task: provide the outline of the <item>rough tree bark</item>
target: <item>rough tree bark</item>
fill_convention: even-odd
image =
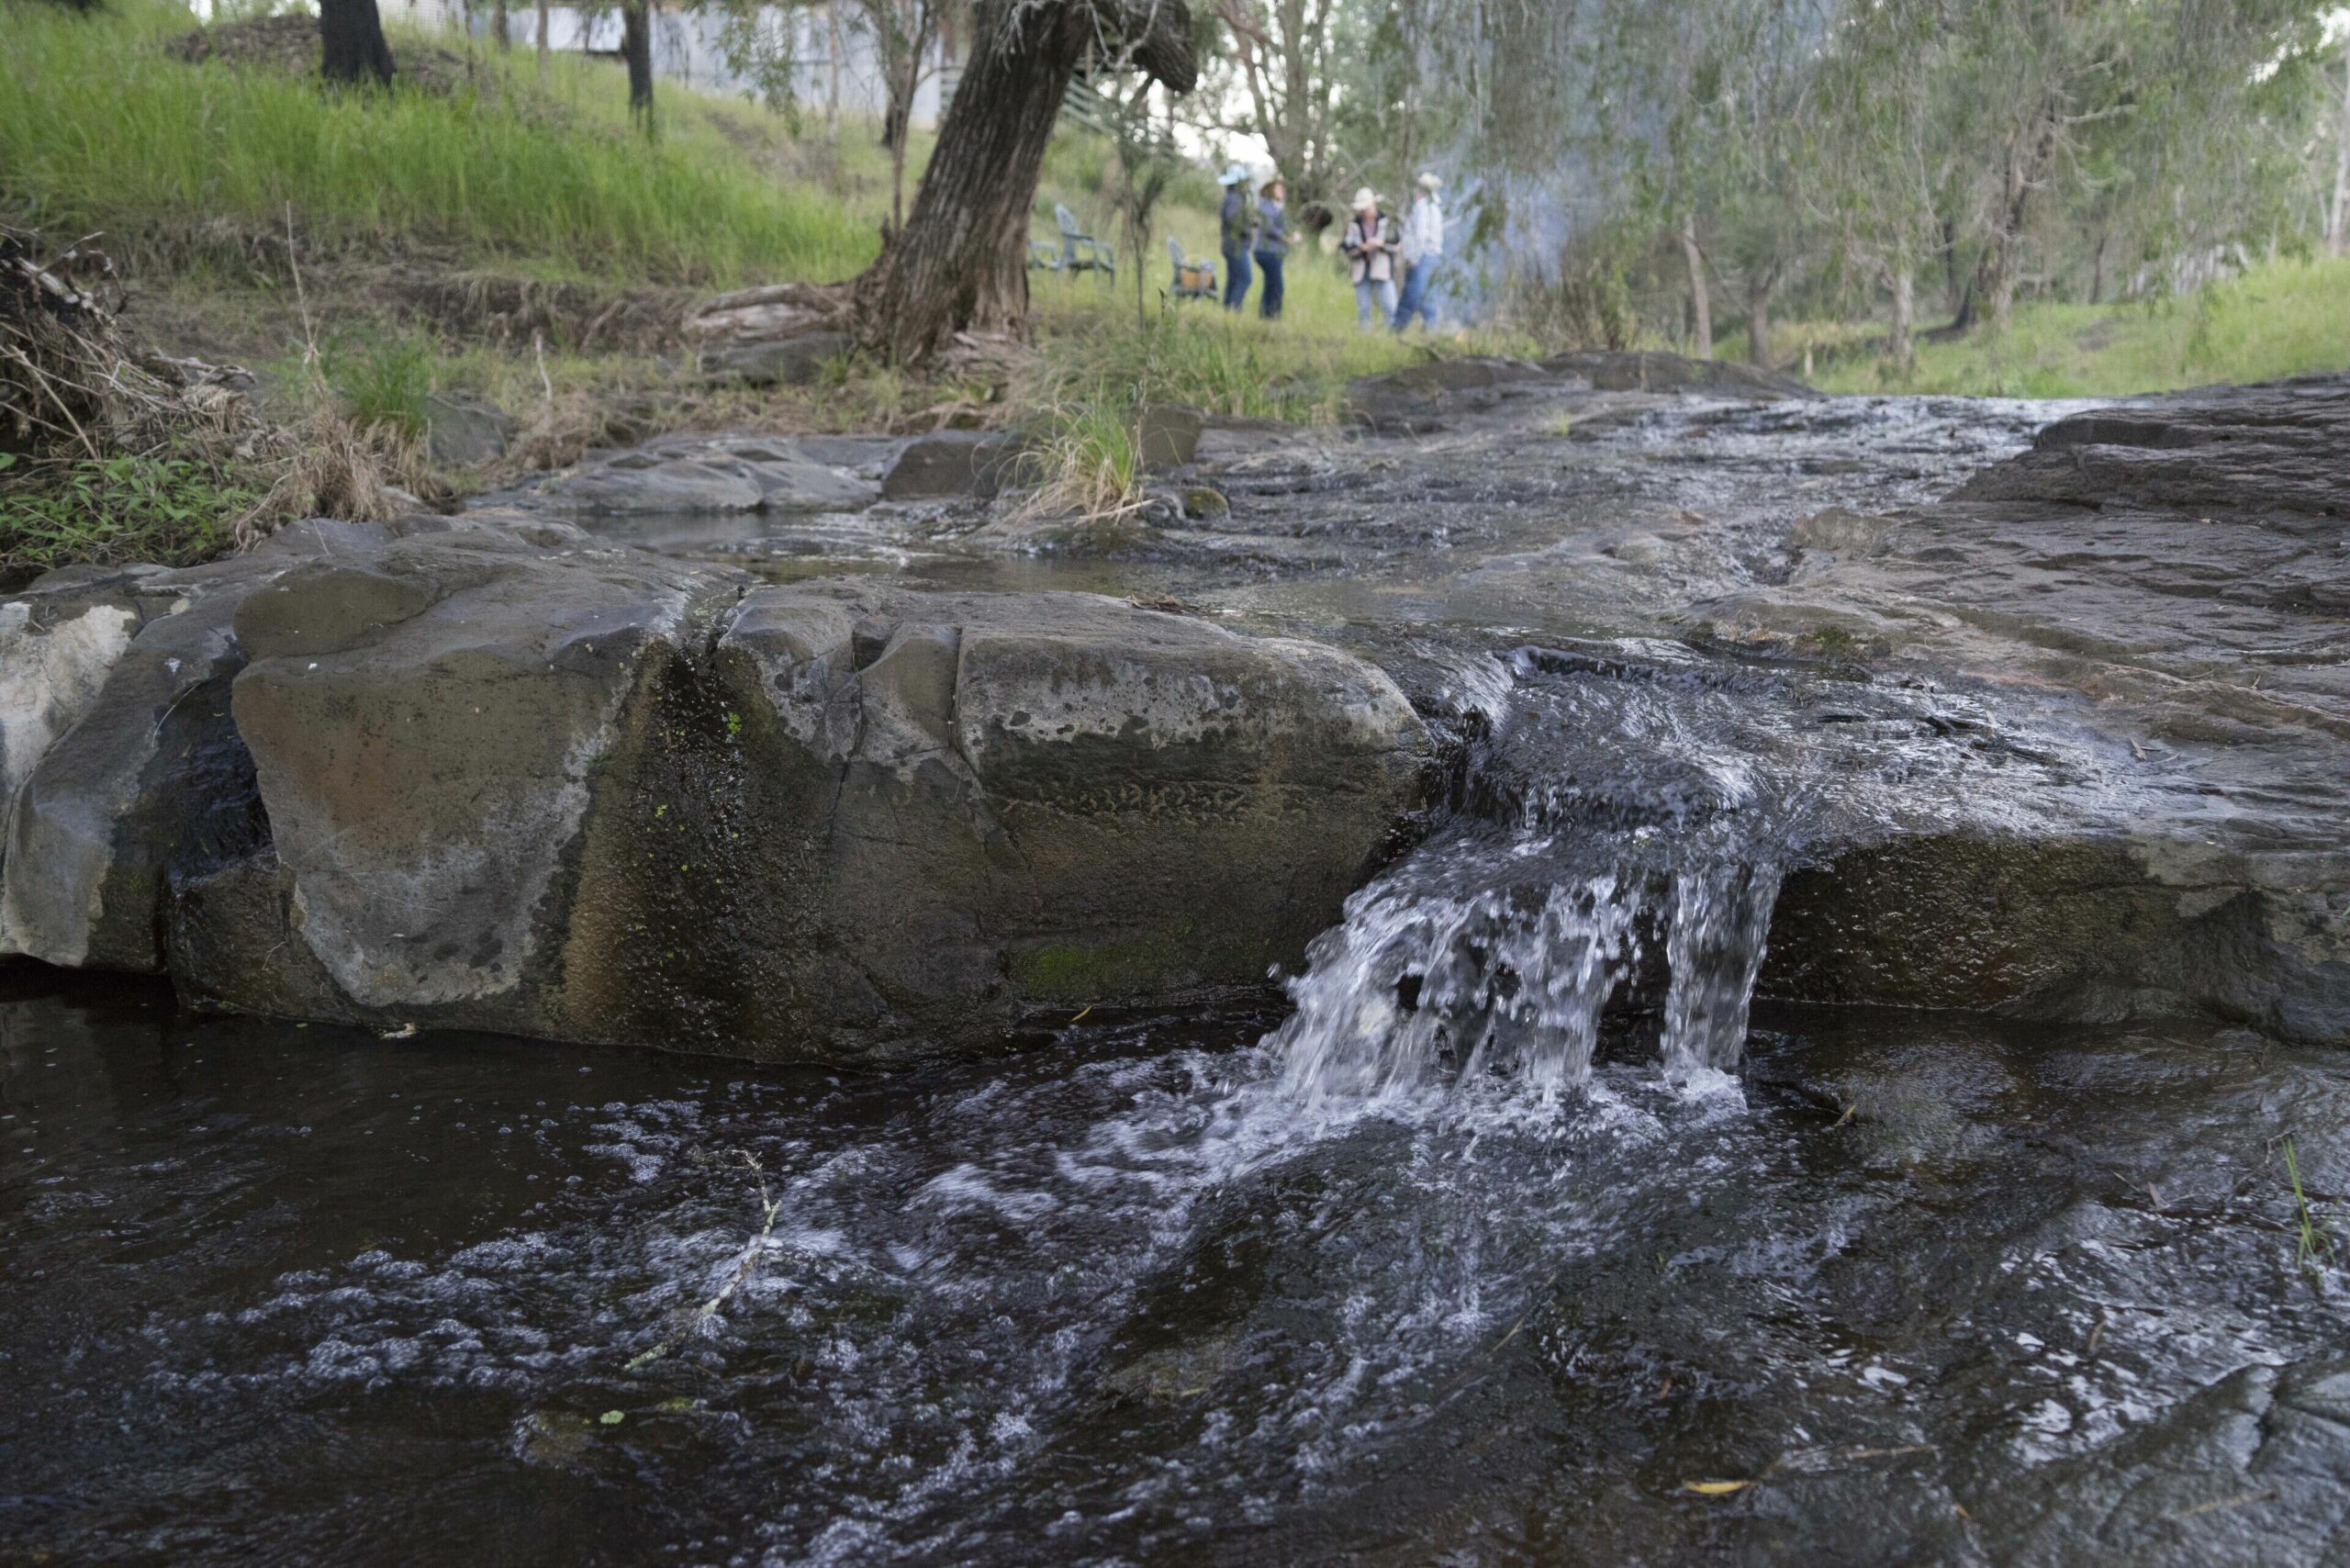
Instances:
[[[2010,318],[2015,291],[2021,275],[2023,245],[2033,197],[2040,189],[2060,145],[2062,125],[2054,99],[2046,97],[2042,104],[2036,129],[2022,146],[2011,149],[2006,162],[2001,205],[1996,216],[1994,231],[1973,292],[1986,302],[1992,331],[2003,333]]]
[[[2345,44],[2344,61],[2344,90],[2337,129],[2336,160],[2331,207],[2329,211],[2326,238],[2329,253],[2342,255],[2350,245],[2350,44]]]
[[[1749,270],[1746,287],[1750,334],[1749,363],[1764,369],[1772,368],[1770,304],[1776,282],[1776,266]]]
[[[650,0],[626,0],[622,6],[623,35],[621,50],[627,66],[630,114],[649,133],[653,124],[654,100],[654,76],[651,53]]]
[[[1188,9],[1181,0],[982,0],[975,14],[971,51],[906,223],[889,235],[880,256],[852,286],[851,324],[861,346],[896,364],[929,358],[961,330],[1016,335],[1024,331],[1027,305],[1026,240],[1042,161],[1069,82],[1082,63],[1125,60],[1176,92],[1189,92],[1198,78]]]
[[[1891,268],[1892,312],[1891,347],[1897,376],[1906,384],[1915,367],[1915,299],[1914,269],[1908,254],[1897,255]]]
[[[827,0],[826,8],[828,87],[826,104],[826,136],[836,151],[839,134],[842,77],[842,58],[845,45],[839,13],[839,0]]]
[[[394,76],[393,62],[384,34],[375,0],[321,0],[319,14],[323,53],[323,75],[331,81],[353,84],[369,79],[388,86]]]
[[[1697,240],[1694,216],[1684,215],[1679,236],[1688,273],[1693,330],[1693,355],[1700,359],[1711,359],[1714,353],[1709,290],[1706,275],[1704,257]]]

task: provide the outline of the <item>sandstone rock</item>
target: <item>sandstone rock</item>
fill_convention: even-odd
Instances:
[[[637,1037],[699,1024],[703,1047],[837,1058],[847,1041],[874,1059],[983,1046],[1029,1005],[1164,1001],[1198,990],[1259,983],[1270,963],[1293,961],[1387,849],[1417,801],[1427,743],[1419,722],[1391,681],[1369,666],[1320,645],[1241,636],[1200,622],[1082,595],[923,595],[844,581],[755,591],[717,643],[716,695],[673,694],[669,728],[710,735],[724,766],[644,753],[632,768],[632,804],[607,820],[657,823],[651,853],[623,831],[590,846],[579,896],[607,927],[642,934],[630,945],[603,941],[608,1005]]]
[[[882,480],[882,498],[893,501],[996,496],[1010,480],[1024,445],[1017,436],[1004,432],[943,431],[913,438],[894,459]]]
[[[1144,467],[1153,473],[1189,465],[1194,460],[1203,430],[1203,417],[1199,409],[1181,405],[1154,404],[1143,409],[1139,422],[1139,454]]]
[[[2041,431],[2029,454],[1976,474],[1953,498],[1959,500],[2047,502],[2099,508],[2151,508],[2234,515],[2250,512],[2336,519],[2350,514],[2350,478],[2342,455],[2350,443],[2350,377],[2325,375],[2147,398],[2057,420]]]
[[[1772,925],[1762,992],[1799,1000],[1962,1009],[2088,1021],[2204,1014],[2252,1024],[2283,1037],[2313,1041],[2350,1040],[2350,933],[2344,929],[2350,856],[2266,857],[2154,834],[2089,834],[2028,838],[1976,833],[1915,835],[1845,853],[1786,879]]]
[[[1693,359],[1673,353],[1651,351],[1629,352],[1593,350],[1557,355],[1541,362],[1541,368],[1556,375],[1580,377],[1594,389],[1605,392],[1691,392],[1750,398],[1816,398],[1822,395],[1792,376],[1744,364],[1715,359]]]
[[[15,797],[0,895],[0,949],[65,966],[156,973],[162,969],[159,915],[166,880],[248,851],[258,835],[250,766],[228,713],[229,683],[243,661],[229,625],[238,601],[268,569],[250,570],[244,582],[197,593],[144,622],[74,726],[52,743]]]
[[[449,466],[478,466],[504,456],[514,431],[514,421],[503,412],[478,400],[453,394],[433,394],[425,400],[428,449],[433,462]]]
[[[807,458],[789,441],[747,433],[667,437],[630,451],[586,462],[541,484],[534,495],[542,502],[578,515],[617,517],[724,512],[810,512],[861,510],[878,498],[873,484]]]
[[[737,381],[751,386],[811,386],[821,378],[827,364],[852,353],[855,342],[844,331],[814,331],[783,338],[723,342],[702,350],[698,360],[700,371],[713,379]]]
[[[175,891],[164,926],[173,971],[194,999],[264,1013],[381,1025],[413,1023],[796,1059],[868,1061],[984,1048],[1032,1006],[1161,1000],[1260,981],[1269,964],[1294,960],[1411,820],[1427,752],[1423,726],[1389,679],[1347,655],[1080,595],[928,596],[852,580],[744,592],[744,579],[621,550],[547,554],[491,533],[400,539],[364,556],[300,565],[237,605],[233,731],[251,753],[251,787],[267,830],[168,868]]]
[[[1347,388],[1348,407],[1357,420],[1386,434],[1422,433],[1440,429],[1445,416],[1468,409],[1489,408],[1511,389],[1551,381],[1540,365],[1499,356],[1465,356],[1438,359],[1400,371],[1354,379]]]
[[[740,591],[733,577],[688,570],[634,552],[599,552],[557,560],[487,534],[404,540],[359,563],[317,563],[287,573],[240,606],[235,633],[252,662],[234,683],[235,726],[251,751],[276,859],[285,873],[290,966],[317,963],[354,1011],[547,1035],[568,1032],[559,955],[568,912],[563,883],[600,775],[649,686],[706,637],[708,618]],[[255,1009],[306,987],[281,969],[182,975],[197,994]],[[180,950],[259,950],[275,944],[216,932],[176,939]],[[267,902],[249,899],[237,907],[249,915]]]

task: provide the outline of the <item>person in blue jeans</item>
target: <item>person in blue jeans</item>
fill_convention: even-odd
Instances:
[[[1256,207],[1248,185],[1248,171],[1237,162],[1230,164],[1219,178],[1225,191],[1221,210],[1221,248],[1226,269],[1226,281],[1223,303],[1226,309],[1237,313],[1242,309],[1253,281],[1250,262],[1256,237]]]
[[[1434,307],[1427,301],[1428,289],[1442,257],[1444,219],[1439,201],[1440,178],[1431,172],[1418,176],[1417,190],[1403,228],[1400,249],[1404,275],[1401,296],[1393,320],[1393,330],[1400,335],[1418,314],[1428,330],[1435,330]]]
[[[1267,183],[1257,205],[1258,232],[1252,257],[1264,280],[1260,295],[1260,317],[1267,321],[1280,319],[1284,293],[1283,265],[1291,239],[1286,225],[1284,183],[1277,176]]]

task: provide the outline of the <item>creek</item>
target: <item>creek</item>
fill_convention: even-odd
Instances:
[[[2327,1206],[2350,1187],[2350,1058],[2216,1020],[2053,1020],[1774,1000],[1771,931],[1782,882],[1842,849],[1959,828],[2053,833],[2140,813],[2163,794],[2066,695],[1698,636],[1686,611],[1799,578],[1801,519],[1921,505],[2026,440],[2044,409],[1951,400],[1761,406],[1629,398],[1555,427],[1540,400],[1408,442],[1267,441],[1216,461],[1232,520],[1107,558],[969,548],[985,514],[955,509],[679,525],[664,544],[800,577],[819,563],[957,588],[1063,586],[1172,597],[1252,628],[1337,641],[1391,671],[1447,736],[1448,786],[1424,839],[1371,879],[1278,991],[1165,1014],[1096,1010],[1032,1021],[989,1059],[875,1077],[479,1037],[191,1017],[140,985],[0,969],[0,1536],[30,1561],[583,1563],[1639,1562],[2322,1563],[2350,1549],[2350,1343]]]

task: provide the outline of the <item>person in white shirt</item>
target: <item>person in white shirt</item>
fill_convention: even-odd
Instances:
[[[1393,220],[1381,211],[1375,193],[1367,185],[1356,191],[1353,200],[1354,216],[1347,223],[1340,243],[1340,253],[1347,259],[1357,297],[1359,327],[1367,331],[1377,331],[1379,322],[1393,312],[1396,299],[1394,272],[1396,259]]]
[[[1428,330],[1436,330],[1434,307],[1427,297],[1428,288],[1442,256],[1444,220],[1438,196],[1441,182],[1436,174],[1425,172],[1418,176],[1416,194],[1404,224],[1400,247],[1404,275],[1401,297],[1393,316],[1393,330],[1400,335],[1417,313]]]

